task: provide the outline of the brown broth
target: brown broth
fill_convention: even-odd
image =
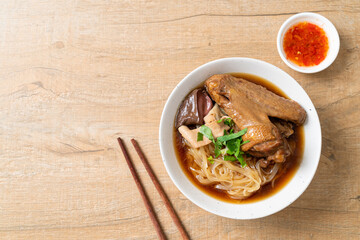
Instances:
[[[192,173],[190,169],[192,163],[192,159],[187,159],[186,154],[187,150],[183,143],[183,139],[180,133],[174,128],[174,143],[176,155],[181,167],[188,178],[192,183],[205,193],[219,200],[232,203],[249,203],[259,201],[269,197],[280,191],[292,178],[298,169],[302,159],[304,148],[304,131],[303,126],[298,126],[294,128],[294,134],[289,137],[288,141],[295,141],[296,145],[296,148],[294,152],[286,161],[282,166],[276,176],[277,177],[274,183],[274,188],[271,183],[270,183],[263,186],[254,194],[248,198],[243,200],[236,200],[229,197],[226,193],[221,190],[219,190],[210,185],[209,186],[201,184]],[[254,75],[242,73],[229,73],[236,77],[240,77],[252,82],[260,85],[280,96],[289,99],[289,98],[283,91],[273,84],[262,78]]]

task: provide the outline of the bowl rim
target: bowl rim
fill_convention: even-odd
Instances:
[[[339,52],[340,46],[340,40],[339,35],[335,27],[332,22],[325,17],[319,14],[311,12],[303,12],[294,15],[288,18],[281,26],[278,32],[277,37],[277,49],[280,56],[284,63],[291,68],[296,71],[303,73],[315,73],[324,70],[332,64],[336,59]],[[329,42],[332,41],[332,45],[330,50],[330,45],[329,48],[328,53],[326,57],[319,65],[307,67],[301,67],[293,63],[287,59],[283,51],[282,43],[285,32],[292,26],[298,22],[304,21],[305,18],[312,18],[315,22],[315,18],[318,22],[321,22],[329,28],[327,30],[323,28],[328,38]],[[296,21],[295,23],[292,21]]]
[[[161,117],[159,131],[159,142],[161,155],[167,172],[173,182],[180,192],[196,205],[207,211],[220,216],[235,219],[254,219],[268,216],[284,209],[300,197],[310,184],[316,172],[320,159],[322,142],[320,122],[315,108],[312,103],[310,98],[299,84],[288,74],[279,68],[269,63],[257,59],[237,57],[232,58],[224,58],[208,62],[195,69],[179,82],[169,96],[163,110]],[[191,80],[192,76],[199,71],[203,70],[217,64],[231,63],[232,62],[249,62],[252,64],[259,64],[278,72],[292,81],[291,84],[296,85],[299,91],[303,91],[307,98],[306,101],[309,101],[309,106],[314,110],[311,112],[313,117],[316,133],[316,137],[317,147],[315,153],[311,153],[314,161],[311,171],[308,172],[308,178],[306,179],[297,180],[295,182],[301,185],[301,189],[290,189],[286,187],[293,181],[294,181],[296,173],[288,183],[278,192],[268,198],[253,203],[245,204],[237,204],[227,203],[216,199],[202,192],[201,190],[197,189],[197,193],[205,195],[207,199],[211,199],[215,202],[211,205],[217,204],[222,206],[227,205],[231,205],[235,208],[241,206],[252,207],[266,204],[264,202],[273,197],[278,195],[286,189],[286,192],[292,196],[283,201],[283,205],[272,208],[271,206],[263,212],[255,214],[254,213],[238,216],[228,212],[226,213],[212,206],[208,206],[198,199],[186,186],[182,186],[183,182],[179,179],[178,172],[175,173],[170,165],[166,148],[174,148],[172,138],[171,140],[171,144],[169,144],[169,139],[164,139],[165,132],[170,125],[172,129],[174,123],[170,123],[166,122],[166,114],[173,108],[174,100],[179,88]],[[188,187],[189,187],[189,183],[193,188],[197,188],[187,177],[181,168],[176,156],[174,156],[178,168],[181,171],[180,175],[182,175],[186,178]],[[176,106],[176,112],[183,99],[183,97]],[[298,173],[303,164],[302,162],[297,171]],[[306,149],[304,146],[304,156]],[[281,196],[285,196],[283,192]],[[173,133],[170,137],[173,138]]]

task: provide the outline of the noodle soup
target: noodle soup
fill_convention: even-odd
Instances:
[[[212,143],[199,147],[193,147],[183,136],[178,130],[178,128],[174,128],[174,145],[177,158],[183,170],[192,183],[205,193],[215,198],[226,202],[239,203],[246,203],[258,201],[274,194],[286,185],[291,179],[300,165],[304,148],[304,133],[303,126],[299,125],[292,127],[293,133],[286,138],[286,142],[291,150],[283,162],[267,160],[273,157],[263,156],[255,156],[259,153],[253,151],[245,152],[241,158],[244,158],[245,166],[236,161],[226,161],[225,155],[209,160],[209,157],[213,158],[215,149],[215,145]],[[266,80],[253,75],[238,73],[231,73],[232,76],[244,79],[252,83],[263,86],[269,91],[284,98],[289,99],[281,90]],[[276,118],[268,117],[273,122],[279,121]],[[268,166],[260,166],[266,161]],[[192,130],[194,130],[195,126],[191,126]],[[200,88],[205,86],[201,84]],[[226,113],[220,111],[227,116]],[[179,112],[177,117],[179,119]],[[240,129],[234,130],[239,131]]]

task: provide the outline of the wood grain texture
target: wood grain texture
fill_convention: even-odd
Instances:
[[[183,1],[179,2],[159,1],[57,1],[53,0],[31,1],[2,1],[0,12],[0,239],[156,239],[156,235],[115,138],[121,136],[130,147],[130,138],[137,139],[192,239],[360,239],[360,115],[359,111],[360,95],[360,4],[358,0],[336,1]],[[323,148],[318,170],[310,186],[300,198],[285,210],[266,218],[247,221],[237,221],[215,216],[197,207],[184,197],[172,183],[162,163],[158,145],[158,126],[163,106],[171,91],[184,76],[200,65],[215,59],[234,56],[257,58],[278,66],[296,79],[311,97],[320,117],[323,135]],[[320,73],[306,75],[293,71],[282,62],[276,50],[276,34],[281,25],[290,15],[305,11],[317,12],[330,19],[338,29],[342,45],[337,60],[326,70]],[[180,239],[179,234],[134,150],[129,147],[131,156],[169,239]]]

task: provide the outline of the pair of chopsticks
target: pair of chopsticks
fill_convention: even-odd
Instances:
[[[157,179],[152,170],[149,164],[135,139],[131,139],[131,142],[134,147],[144,166],[151,179],[162,199],[170,215],[182,236],[182,238],[188,240],[189,238],[178,217],[170,202]],[[153,209],[137,174],[135,170],[132,162],[129,156],[121,138],[117,138],[119,144],[127,163],[131,173],[134,179],[142,198],[149,215],[154,226],[157,232],[159,239],[167,239],[162,229]]]

